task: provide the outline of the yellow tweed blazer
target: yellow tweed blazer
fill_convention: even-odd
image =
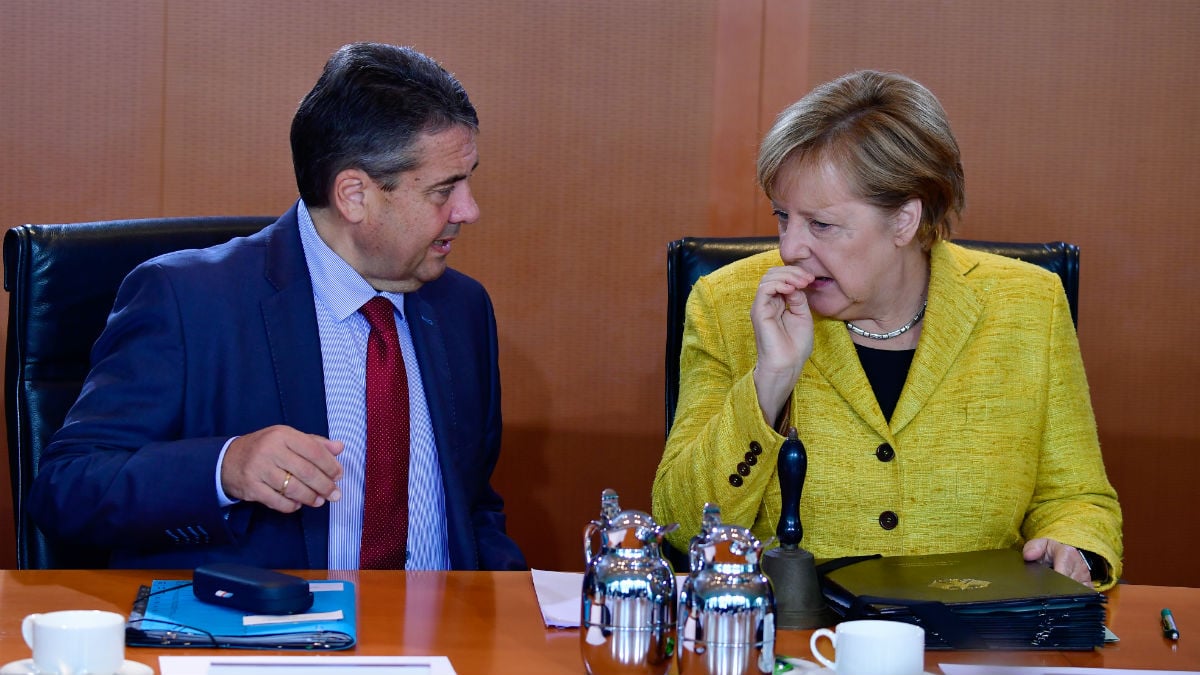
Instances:
[[[817,318],[814,350],[793,393],[791,418],[808,453],[808,470],[801,501],[802,545],[819,558],[866,554],[902,555],[1018,547],[1031,538],[1047,537],[1097,553],[1110,562],[1113,580],[1121,574],[1122,519],[1116,493],[1106,477],[1081,356],[1066,297],[1057,276],[1033,265],[939,241],[932,249],[927,313],[908,377],[890,422],[884,419],[843,322]],[[724,522],[748,526],[760,539],[773,535],[780,516],[780,493],[774,465],[784,439],[762,420],[751,375],[757,356],[749,310],[759,279],[768,268],[782,264],[776,250],[733,263],[699,280],[689,296],[681,357],[680,395],[676,417],[653,486],[653,513],[660,522],[680,522],[670,541],[682,549],[698,531],[704,502],[719,504]],[[762,449],[739,487],[729,479],[754,448]],[[894,457],[876,451],[885,443],[894,450]]]

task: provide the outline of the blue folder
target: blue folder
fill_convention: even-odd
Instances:
[[[312,608],[303,614],[256,617],[246,612],[199,601],[191,590],[192,582],[185,580],[154,580],[151,586],[142,586],[126,627],[126,643],[130,646],[171,647],[223,647],[253,649],[341,650],[352,647],[356,640],[356,607],[354,583],[337,580],[325,580],[309,582],[315,599]]]

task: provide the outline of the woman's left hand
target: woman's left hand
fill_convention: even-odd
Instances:
[[[1052,566],[1054,570],[1086,585],[1092,586],[1091,572],[1080,551],[1076,548],[1048,538],[1036,538],[1027,542],[1022,550],[1025,561],[1036,562]]]

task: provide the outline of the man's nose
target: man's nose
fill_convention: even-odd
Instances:
[[[451,213],[450,222],[458,224],[470,224],[476,222],[480,216],[480,210],[469,187],[464,186],[462,193],[457,199],[454,205]]]

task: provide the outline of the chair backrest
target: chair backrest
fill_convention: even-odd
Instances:
[[[666,387],[666,428],[668,432],[672,426],[678,398],[680,357],[687,299],[692,287],[698,278],[736,260],[778,247],[778,237],[764,237],[710,238],[690,237],[671,242],[667,251],[668,296],[667,302]],[[1012,243],[966,240],[954,240],[959,245],[1026,261],[1056,273],[1060,276],[1069,304],[1073,320],[1078,323],[1079,249],[1076,245],[1062,242],[1042,243]]]
[[[155,256],[175,250],[206,247],[261,230],[275,219],[263,216],[169,218],[44,225],[24,225],[8,230],[3,240],[4,288],[10,292],[5,381],[7,395],[6,412],[18,565],[22,569],[106,567],[107,551],[83,550],[66,542],[50,542],[31,521],[27,512],[27,497],[43,451],[78,395],[90,367],[90,350],[104,327],[121,281],[136,265]]]

